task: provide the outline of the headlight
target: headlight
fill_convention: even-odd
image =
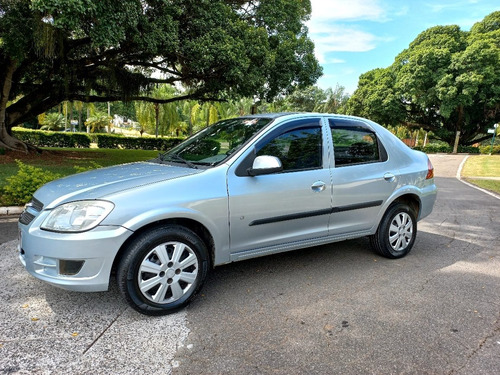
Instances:
[[[41,225],[41,229],[58,232],[81,232],[89,230],[95,227],[111,212],[114,207],[113,203],[106,201],[97,201],[78,201],[64,204],[53,209]]]

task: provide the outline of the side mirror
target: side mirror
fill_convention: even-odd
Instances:
[[[249,176],[255,176],[275,173],[277,172],[281,172],[283,169],[281,161],[276,156],[261,155],[263,156],[257,156],[254,160],[252,167],[246,170]]]

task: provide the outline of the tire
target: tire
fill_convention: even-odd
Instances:
[[[130,306],[139,312],[146,315],[165,315],[176,311],[186,306],[194,297],[201,287],[207,275],[209,264],[208,252],[205,244],[195,233],[184,227],[176,225],[169,225],[151,229],[143,233],[132,241],[128,246],[119,263],[117,271],[117,279],[119,290]]]
[[[415,241],[417,230],[417,222],[415,214],[408,205],[400,203],[395,203],[388,208],[380,223],[376,233],[370,237],[370,241],[373,248],[376,252],[385,257],[393,259],[401,258],[407,255],[412,248]]]

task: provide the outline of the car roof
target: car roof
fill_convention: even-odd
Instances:
[[[278,112],[276,113],[267,113],[251,114],[240,116],[240,118],[265,118],[274,119],[282,117],[305,116],[317,116],[344,119],[359,120],[365,122],[369,121],[368,119],[355,116],[338,114],[329,113],[307,112]]]
[[[253,114],[241,116],[243,118],[271,118],[273,119],[285,116],[299,114],[298,112],[282,112],[278,113],[267,113]]]

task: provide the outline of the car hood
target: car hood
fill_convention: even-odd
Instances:
[[[52,208],[60,204],[77,200],[94,199],[103,198],[110,194],[146,185],[177,178],[202,172],[203,170],[189,168],[149,162],[139,162],[98,169],[70,176],[57,180],[51,182],[41,187],[35,194],[34,197],[44,204],[45,208]]]

